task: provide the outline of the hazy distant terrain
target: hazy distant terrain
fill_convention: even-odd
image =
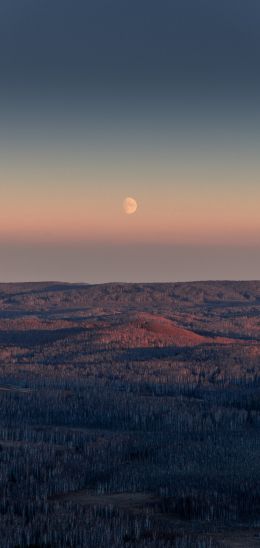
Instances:
[[[99,547],[200,547],[229,546],[254,547],[260,544],[260,282],[207,282],[164,284],[134,284],[74,285],[57,283],[0,284],[0,530],[1,546]]]

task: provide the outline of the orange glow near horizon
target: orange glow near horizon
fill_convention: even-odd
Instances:
[[[97,166],[82,164],[66,169],[59,164],[38,164],[29,161],[8,167],[0,167],[0,179],[5,181],[1,193],[0,242],[49,243],[53,242],[68,243],[73,242],[133,244],[150,243],[187,245],[191,244],[206,245],[258,245],[260,233],[258,168],[256,164],[233,167],[223,165],[221,169],[214,166],[192,164],[188,167],[178,165],[174,166],[168,157],[144,165],[141,161],[127,165],[118,164],[114,167],[104,162]],[[139,204],[135,215],[126,215],[121,205],[126,196],[134,196]]]
[[[83,203],[54,201],[50,204],[41,200],[37,207],[36,203],[14,205],[10,210],[7,206],[3,211],[0,221],[0,241],[49,242],[71,242],[76,241],[122,243],[167,243],[188,244],[192,243],[205,244],[249,244],[258,242],[260,233],[260,220],[255,206],[233,210],[218,203],[209,208],[207,203],[197,205],[194,200],[193,205],[186,203],[184,209],[177,200],[171,204],[140,202],[139,208],[134,216],[126,216],[122,210],[121,201],[103,204],[92,200],[87,200]]]

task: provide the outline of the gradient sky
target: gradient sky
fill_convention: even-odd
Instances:
[[[161,0],[9,0],[0,0],[0,187],[1,192],[0,237],[0,281],[56,279],[72,281],[167,281],[216,278],[259,279],[260,265],[260,103],[260,5],[258,0]],[[136,214],[128,216],[123,213],[122,202],[127,195],[135,197],[139,205]]]

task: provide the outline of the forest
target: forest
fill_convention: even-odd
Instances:
[[[46,547],[179,548],[258,547],[260,541],[260,282],[206,282],[159,284],[109,284],[97,285],[50,283],[0,284],[0,545],[4,548]]]

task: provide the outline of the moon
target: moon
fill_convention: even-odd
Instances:
[[[137,209],[138,205],[136,200],[134,198],[130,197],[126,197],[123,203],[123,208],[126,214],[130,215],[135,213]]]

